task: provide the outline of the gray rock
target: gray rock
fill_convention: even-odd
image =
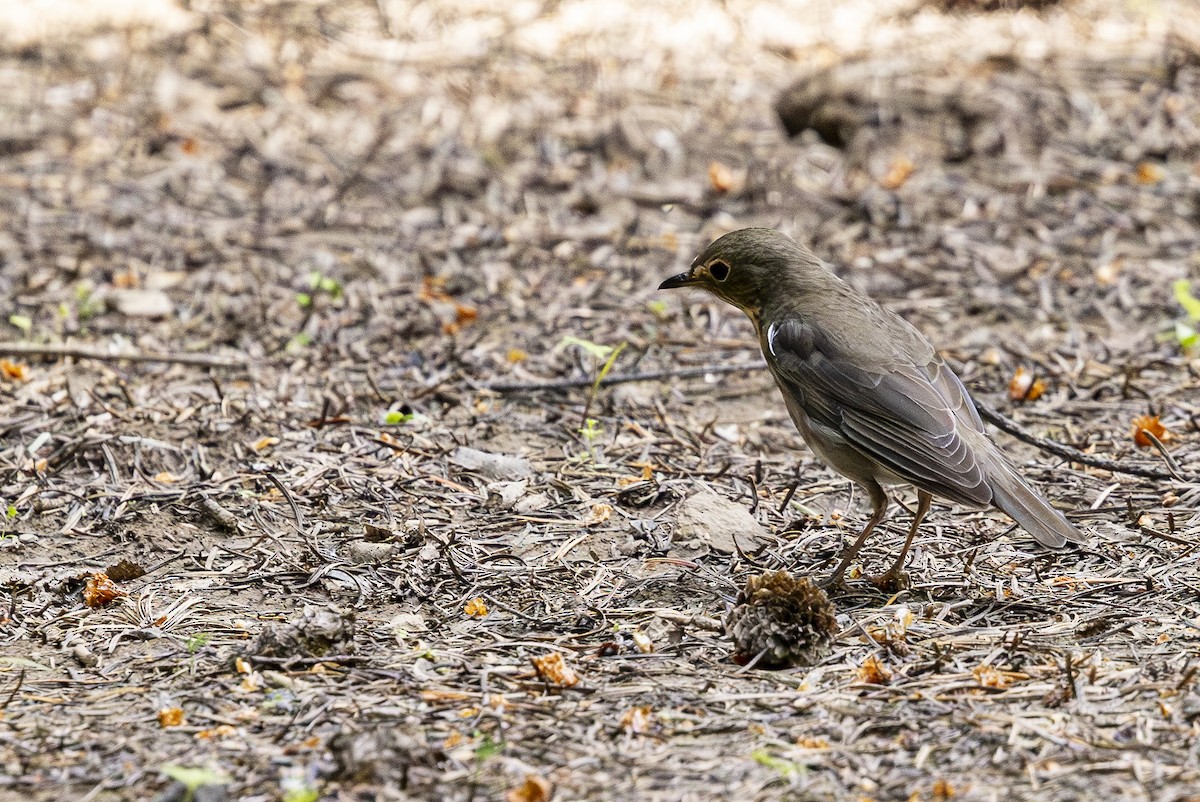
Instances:
[[[739,546],[742,551],[752,551],[766,544],[770,538],[769,534],[750,514],[744,507],[729,501],[708,490],[702,490],[681,502],[676,508],[677,520],[672,539],[674,543],[689,551],[702,551],[704,546],[722,553],[734,553]]]

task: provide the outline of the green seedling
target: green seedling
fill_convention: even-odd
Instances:
[[[590,411],[601,384],[614,366],[619,355],[627,344],[625,341],[615,347],[602,345],[570,335],[565,335],[559,343],[559,347],[575,346],[579,347],[593,357],[594,362],[601,363],[593,378],[581,420],[581,428],[585,426],[590,414]]]
[[[800,764],[772,755],[765,749],[757,749],[750,756],[761,765],[776,772],[785,779],[797,778],[803,776],[806,768]]]
[[[402,425],[413,420],[415,416],[412,412],[405,413],[398,410],[387,411],[384,420],[385,424],[391,426]]]
[[[8,319],[9,323],[26,334],[29,334],[32,326],[32,319],[28,316],[20,314],[11,314]]]
[[[1173,286],[1175,299],[1184,309],[1188,319],[1184,321],[1177,321],[1174,326],[1174,335],[1181,349],[1185,351],[1190,351],[1200,346],[1200,301],[1192,294],[1190,282],[1186,279],[1178,279]]]
[[[184,800],[193,800],[198,789],[204,786],[221,786],[229,784],[232,780],[229,776],[218,770],[204,767],[189,767],[172,764],[166,764],[159,770],[167,777],[179,783],[185,787]]]

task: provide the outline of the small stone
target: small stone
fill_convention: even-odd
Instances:
[[[769,541],[769,534],[750,514],[744,507],[729,501],[705,489],[682,501],[677,508],[677,521],[673,535],[673,541],[686,547],[706,546],[718,552],[729,554],[736,553],[739,547],[743,551],[755,551]]]

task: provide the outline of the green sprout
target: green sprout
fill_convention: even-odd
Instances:
[[[325,294],[335,301],[341,299],[344,293],[341,283],[336,279],[325,275],[318,271],[311,271],[308,277],[309,291],[296,293],[295,298],[297,305],[304,309],[311,309],[318,294]]]
[[[589,418],[590,411],[601,384],[614,366],[619,355],[627,344],[625,341],[615,347],[602,345],[570,335],[565,335],[559,343],[559,347],[575,346],[579,347],[593,357],[596,362],[603,361],[596,373],[591,384],[581,421],[581,426],[586,426],[586,422]]]
[[[489,758],[502,752],[506,745],[504,741],[496,741],[488,734],[484,732],[481,736],[478,732],[474,734],[480,738],[480,742],[474,751],[476,759],[480,762],[486,761]]]
[[[1200,301],[1191,292],[1191,283],[1186,279],[1178,279],[1173,286],[1175,299],[1184,309],[1187,315],[1187,321],[1177,321],[1174,326],[1174,335],[1181,349],[1189,352],[1200,344]]]
[[[194,655],[202,648],[209,643],[212,637],[211,633],[198,633],[189,637],[185,643],[188,653]]]
[[[592,418],[587,418],[583,427],[580,428],[579,432],[584,439],[589,443],[593,443],[596,439],[602,435],[603,430],[596,419]]]
[[[228,775],[216,769],[201,767],[189,767],[172,764],[166,764],[161,767],[162,774],[184,786],[185,790],[184,800],[193,800],[198,789],[204,786],[220,786],[229,784],[232,780]]]
[[[761,765],[776,772],[785,779],[790,779],[802,776],[805,772],[805,767],[797,763],[772,755],[765,749],[758,749],[751,753],[751,758]]]
[[[86,283],[81,283],[76,286],[75,293],[77,314],[80,321],[85,321],[101,313],[104,307],[103,302],[96,298],[92,287]]]
[[[384,421],[386,425],[392,426],[405,424],[413,420],[415,414],[411,412],[403,412],[399,410],[391,410],[386,413]]]
[[[30,332],[32,325],[32,320],[29,316],[15,313],[9,316],[8,321],[10,324],[26,334]]]

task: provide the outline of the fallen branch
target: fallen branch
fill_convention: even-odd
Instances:
[[[988,405],[976,399],[975,405],[981,417],[1003,431],[1046,452],[1070,461],[1113,472],[1139,476],[1146,478],[1162,480],[1184,479],[1184,477],[1153,468],[1125,464],[1112,460],[1087,454],[1077,449],[1031,433],[1014,421]]]
[[[644,381],[655,381],[673,378],[693,378],[713,374],[725,374],[739,372],[753,372],[766,368],[764,363],[751,364],[706,366],[622,374],[611,374],[603,378],[597,385],[603,387],[625,383]],[[537,382],[504,382],[480,384],[474,385],[475,389],[484,390],[500,393],[527,393],[543,391],[559,391],[591,387],[595,383],[594,379],[580,378]]]
[[[191,365],[218,368],[243,368],[247,366],[247,360],[240,358],[224,357],[200,353],[174,353],[135,351],[122,351],[114,352],[84,345],[64,344],[47,344],[16,342],[0,342],[0,355],[24,357],[53,356],[104,361],[152,362]]]
[[[982,418],[1008,434],[1045,452],[1073,462],[1112,472],[1152,479],[1188,481],[1179,471],[1165,471],[1153,468],[1126,464],[1102,457],[1087,454],[1077,449],[1031,433],[1019,424],[987,404],[975,399],[975,404]],[[760,371],[766,367],[764,363],[701,366],[634,373],[609,375],[600,382],[600,387],[632,382],[697,377],[705,375]],[[594,380],[586,378],[539,382],[505,382],[475,385],[475,389],[504,393],[529,393],[543,391],[561,391],[591,387]],[[1174,467],[1169,460],[1168,467]]]

